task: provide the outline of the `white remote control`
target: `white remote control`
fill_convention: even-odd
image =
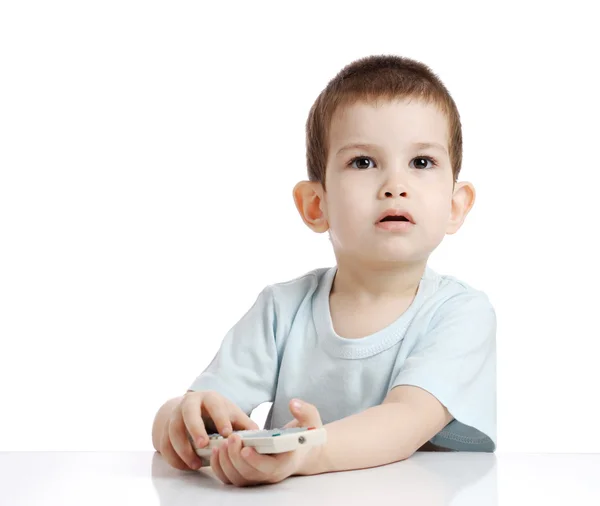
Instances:
[[[245,430],[235,431],[231,434],[236,434],[240,436],[242,447],[253,447],[260,454],[276,454],[295,450],[301,445],[305,447],[323,445],[326,441],[326,432],[325,428],[303,427],[298,428],[287,428],[267,430]],[[221,446],[227,439],[219,434],[209,434],[209,444],[202,448],[197,448],[190,438],[196,454],[201,458],[203,466],[210,465],[210,459],[213,448]]]

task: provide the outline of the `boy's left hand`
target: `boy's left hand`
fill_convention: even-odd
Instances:
[[[277,483],[298,472],[309,459],[316,459],[321,447],[301,447],[293,451],[271,455],[258,454],[252,447],[242,447],[240,435],[233,434],[227,438],[226,442],[219,448],[214,449],[211,456],[210,464],[217,477],[225,484],[232,484],[239,487],[252,485]],[[287,424],[284,428],[299,427],[322,427],[322,422],[317,408],[313,405],[300,401],[300,408],[294,406],[295,399],[290,402],[290,410],[294,416],[294,420]]]

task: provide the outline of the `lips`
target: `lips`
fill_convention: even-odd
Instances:
[[[408,222],[414,224],[414,221],[410,213],[402,209],[390,208],[382,213],[377,219],[376,223],[387,222],[387,221]]]

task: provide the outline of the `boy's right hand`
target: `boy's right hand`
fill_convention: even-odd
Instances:
[[[174,409],[166,423],[161,439],[160,452],[165,460],[174,467],[181,470],[196,469],[201,468],[201,461],[195,452],[189,438],[192,438],[197,448],[202,448],[208,445],[208,435],[205,422],[211,421],[219,434],[225,437],[229,436],[234,430],[259,430],[258,425],[253,421],[237,406],[228,399],[213,391],[200,391],[196,392],[187,392],[181,401]]]

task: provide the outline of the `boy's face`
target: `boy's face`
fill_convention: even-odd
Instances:
[[[447,118],[436,106],[413,100],[382,101],[376,106],[360,102],[337,111],[332,119],[329,142],[329,154],[326,170],[326,192],[322,192],[319,207],[328,225],[332,243],[337,254],[347,254],[373,260],[410,262],[426,260],[447,234],[457,231],[473,202],[474,195],[470,183],[459,183],[453,189],[453,175],[448,152],[448,133]],[[411,213],[414,223],[405,230],[388,230],[377,225],[379,216],[390,207]],[[436,143],[442,147],[418,148],[417,143]],[[370,144],[371,148],[343,148],[352,144]]]

